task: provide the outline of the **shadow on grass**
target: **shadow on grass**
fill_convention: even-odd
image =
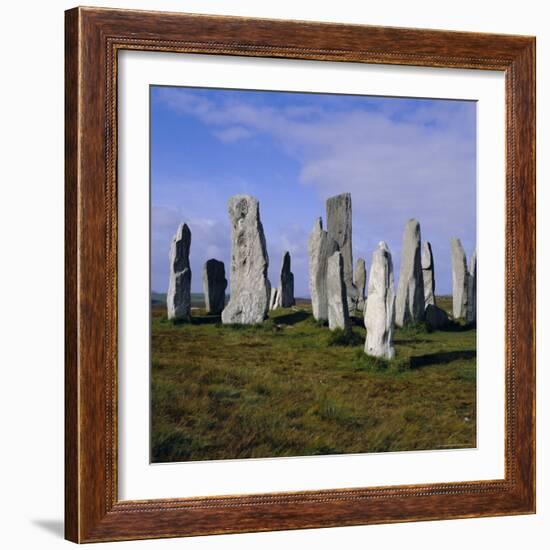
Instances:
[[[350,321],[352,326],[356,326],[362,328],[364,328],[365,327],[364,320],[362,317],[358,317],[354,315],[355,316],[350,316]]]
[[[436,364],[444,364],[459,360],[468,360],[476,357],[476,350],[459,350],[457,351],[441,352],[419,356],[414,356],[410,357],[410,368],[413,369],[419,368]]]
[[[352,330],[345,331],[341,329],[336,329],[331,331],[329,336],[328,343],[329,346],[356,346],[364,344],[364,338]]]
[[[450,320],[448,324],[436,330],[444,332],[465,332],[477,329],[476,328],[476,323],[470,323],[462,324],[452,320]]]
[[[272,320],[278,324],[294,325],[310,317],[309,313],[305,311],[296,311],[290,313],[278,316],[272,318]]]
[[[198,325],[212,324],[216,324],[221,322],[221,315],[203,315],[199,316],[191,316],[191,324]]]

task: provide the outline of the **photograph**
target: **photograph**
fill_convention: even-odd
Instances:
[[[476,448],[477,180],[477,102],[471,100],[186,87],[150,85],[150,331],[151,347],[150,460],[154,463],[462,449]]]
[[[4,318],[16,330],[5,342],[14,349],[6,373],[8,432],[8,500],[12,509],[29,512],[9,519],[8,547],[49,548],[67,544],[143,541],[154,547],[189,536],[191,544],[258,548],[353,546],[360,539],[381,547],[439,548],[443,539],[460,547],[489,538],[507,549],[546,533],[539,465],[546,449],[536,357],[544,359],[544,297],[536,282],[544,279],[544,193],[537,193],[537,149],[546,150],[537,109],[537,90],[544,90],[550,41],[544,42],[542,7],[494,13],[496,5],[446,11],[433,0],[425,8],[407,3],[307,8],[296,2],[219,4],[211,9],[200,3],[146,5],[118,0],[110,7],[36,4],[34,17],[8,16],[7,36],[20,20],[29,24],[37,43],[7,56],[9,71],[24,81],[5,88],[10,142],[22,150],[8,156],[7,191],[17,196],[7,201],[7,243],[18,253]],[[28,291],[37,272],[27,268],[31,245],[40,273],[46,323],[35,324]],[[30,500],[19,480],[37,489]],[[48,369],[46,355],[51,346],[57,350]],[[28,351],[28,365],[17,368]]]

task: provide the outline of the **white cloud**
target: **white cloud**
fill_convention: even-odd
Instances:
[[[232,143],[244,139],[251,137],[254,134],[251,131],[241,126],[232,126],[228,128],[214,132],[214,135],[223,142],[228,143]]]
[[[227,144],[259,134],[270,137],[283,153],[299,161],[299,184],[311,186],[321,199],[345,191],[352,192],[354,215],[354,240],[355,256],[361,255],[368,260],[378,241],[386,240],[391,246],[398,269],[401,234],[407,218],[414,217],[421,222],[423,237],[432,242],[436,259],[441,258],[441,275],[448,280],[448,240],[454,236],[461,236],[467,250],[475,247],[475,127],[474,110],[462,102],[429,102],[409,111],[393,107],[392,102],[386,102],[380,110],[342,110],[286,105],[275,107],[258,103],[229,100],[213,101],[189,90],[164,89],[158,98],[177,112],[196,117],[212,129],[212,134]],[[271,261],[278,264],[283,250],[293,248],[293,261],[298,269],[305,258],[307,238],[294,236],[285,241],[285,236],[271,236],[270,244],[277,256]]]
[[[151,253],[152,275],[152,290],[156,291],[166,289],[169,273],[169,249],[172,238],[180,223],[187,223],[191,231],[191,250],[190,259],[192,275],[192,291],[197,292],[202,292],[202,270],[205,262],[212,257],[224,262],[227,270],[230,263],[230,230],[229,223],[217,219],[201,218],[186,215],[186,210],[164,207],[152,207],[152,216]]]

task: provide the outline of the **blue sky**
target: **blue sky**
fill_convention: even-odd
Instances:
[[[420,221],[422,238],[433,243],[437,295],[451,292],[450,239],[459,236],[469,258],[476,244],[476,103],[464,101],[169,87],[152,86],[151,91],[151,281],[153,291],[166,292],[168,280],[168,253],[171,239],[180,222],[187,222],[192,232],[191,258],[192,292],[202,292],[202,266],[210,257],[225,261],[227,275],[230,270],[230,227],[226,204],[232,194],[247,193],[259,198],[270,263],[269,274],[273,286],[277,286],[282,255],[286,249],[291,253],[296,296],[308,296],[307,238],[317,216],[322,216],[325,225],[325,198],[344,192],[352,193],[354,258],[365,258],[369,270],[372,253],[380,240],[385,240],[393,254],[396,283],[399,271],[402,231],[407,220],[413,216]]]

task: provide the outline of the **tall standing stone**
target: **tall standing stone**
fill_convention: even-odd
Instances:
[[[203,288],[205,299],[206,310],[211,314],[217,315],[221,313],[225,306],[225,291],[227,287],[227,280],[225,277],[225,268],[223,262],[215,259],[210,259],[204,264],[203,273]]]
[[[189,261],[189,257],[191,242],[191,232],[187,224],[181,224],[173,238],[171,245],[169,257],[170,264],[169,281],[167,296],[167,315],[169,319],[189,321],[191,317],[191,271]]]
[[[274,287],[272,287],[270,293],[269,310],[272,310],[278,307],[278,298],[279,292],[278,294],[278,289]]]
[[[422,266],[422,271],[424,286],[424,298],[425,308],[429,305],[436,305],[435,294],[435,287],[434,266],[433,255],[431,245],[429,242],[424,242],[422,246],[421,262]]]
[[[329,257],[327,267],[327,293],[329,329],[332,330],[338,328],[348,331],[350,328],[350,323],[345,281],[344,278],[344,267],[343,257],[342,252],[338,251]]]
[[[457,319],[466,317],[466,312],[468,297],[468,273],[466,257],[461,241],[457,238],[452,238],[451,243],[452,275],[453,303],[453,317]]]
[[[327,281],[327,267],[328,259],[338,248],[334,240],[329,239],[327,231],[323,230],[321,218],[317,218],[310,234],[308,244],[309,272],[309,283],[313,315],[316,320],[324,321],[328,320]]]
[[[286,308],[295,305],[294,292],[294,276],[291,270],[291,259],[290,254],[287,250],[283,255],[283,256],[280,274],[280,284],[279,289],[280,295],[279,299],[280,307]]]
[[[396,301],[396,311],[395,322],[397,326],[401,327],[408,322],[421,321],[424,317],[424,285],[422,276],[421,253],[421,238],[420,225],[418,221],[414,219],[410,219],[406,225],[403,235],[400,270]]]
[[[366,302],[364,319],[366,330],[365,354],[390,359],[394,357],[395,353],[393,345],[393,328],[395,320],[395,296],[393,266],[391,254],[385,242],[380,242],[377,249],[373,253],[368,285],[368,298]]]
[[[349,311],[354,311],[357,305],[358,298],[356,289],[353,283],[352,229],[352,202],[350,193],[343,193],[327,199],[326,204],[327,227],[328,237],[337,243],[338,249],[342,254],[344,274],[344,279],[346,286]]]
[[[235,195],[228,200],[228,211],[232,227],[232,254],[230,284],[230,299],[222,313],[222,323],[227,324],[254,324],[262,322],[267,316],[271,291],[267,275],[269,263],[263,228],[260,218],[259,203],[257,199],[248,195]]]
[[[476,322],[477,304],[477,252],[475,249],[471,258],[468,279],[468,291],[466,315],[466,320],[471,323]]]
[[[364,309],[365,296],[366,282],[366,266],[364,258],[358,258],[355,263],[354,276],[354,284],[357,291],[357,309],[362,310]]]

